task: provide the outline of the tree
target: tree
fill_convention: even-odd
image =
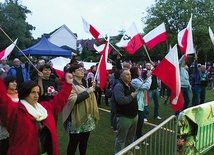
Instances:
[[[0,25],[2,28],[8,35],[12,40],[16,40],[14,39],[18,38],[18,40],[17,44],[20,49],[24,49],[29,46],[32,45],[33,38],[31,32],[29,32],[33,30],[36,28],[26,22],[27,14],[31,13],[32,12],[26,8],[28,7],[23,6],[18,3],[18,0],[6,0],[5,3],[0,3]],[[11,44],[11,42],[0,30],[0,42],[1,42],[0,46],[0,50],[2,50]],[[12,60],[16,55],[17,57],[17,53],[18,49],[14,49],[14,51],[10,57]]]
[[[167,32],[168,40],[168,44],[172,45],[177,44],[177,36],[178,32],[186,27],[190,18],[191,14],[193,15],[192,23],[193,31],[193,40],[197,51],[202,55],[204,55],[204,59],[207,58],[207,60],[198,60],[202,62],[210,60],[206,55],[210,50],[214,53],[208,32],[208,28],[210,25],[213,30],[214,28],[214,1],[210,0],[193,0],[195,1],[189,0],[156,0],[154,5],[147,9],[148,14],[144,17],[142,17],[142,21],[147,25],[144,30],[145,34],[156,27],[163,22],[165,23]],[[162,43],[159,47],[159,51],[167,51],[166,45]],[[151,51],[153,52],[157,49],[155,48]]]

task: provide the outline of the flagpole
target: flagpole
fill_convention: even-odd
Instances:
[[[151,60],[150,56],[149,56],[147,48],[146,50],[146,45],[145,44],[143,45],[147,55],[149,59],[149,60],[154,67],[154,64]]]
[[[112,45],[109,41],[109,43],[114,50],[116,50],[116,51],[120,56],[124,56]],[[106,37],[103,37],[100,33],[101,38],[102,36],[106,42],[107,40],[105,38]]]
[[[96,73],[95,74],[93,82],[94,81],[95,81],[99,70],[101,61],[102,61],[103,56],[102,54],[100,60],[96,69]]]
[[[13,41],[2,28],[1,26],[0,29],[5,35],[12,43],[12,44],[16,45],[15,46],[23,55],[28,61],[37,71],[38,73],[39,71],[35,66],[30,60],[24,53]]]
[[[146,81],[148,78],[152,76],[152,74],[148,75],[150,76],[146,76],[148,77],[144,80],[143,81],[141,84],[135,91],[136,92],[139,90]]]

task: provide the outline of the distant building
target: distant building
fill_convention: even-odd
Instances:
[[[49,41],[54,44],[60,47],[67,49],[69,49],[69,48],[74,50],[75,52],[77,49],[77,35],[72,32],[66,25],[62,25],[62,26],[58,28],[52,32],[48,34],[44,34]]]

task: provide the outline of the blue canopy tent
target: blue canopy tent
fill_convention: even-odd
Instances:
[[[23,56],[22,52],[26,55],[41,56],[62,56],[71,57],[72,55],[72,51],[61,48],[55,45],[48,41],[44,35],[43,35],[40,41],[38,42],[34,45],[26,49],[22,50],[22,51],[21,53],[19,50],[18,55],[19,56]]]

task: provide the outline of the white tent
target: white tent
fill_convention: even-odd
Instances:
[[[50,60],[51,62],[52,60],[53,66],[54,68],[59,70],[63,71],[64,66],[66,66],[69,62],[70,64],[70,60],[72,59],[69,58],[61,57],[57,57]],[[95,65],[99,62],[82,62],[84,63],[84,66],[88,71],[92,65]],[[107,63],[107,70],[111,70],[112,69],[112,65],[111,63]]]

